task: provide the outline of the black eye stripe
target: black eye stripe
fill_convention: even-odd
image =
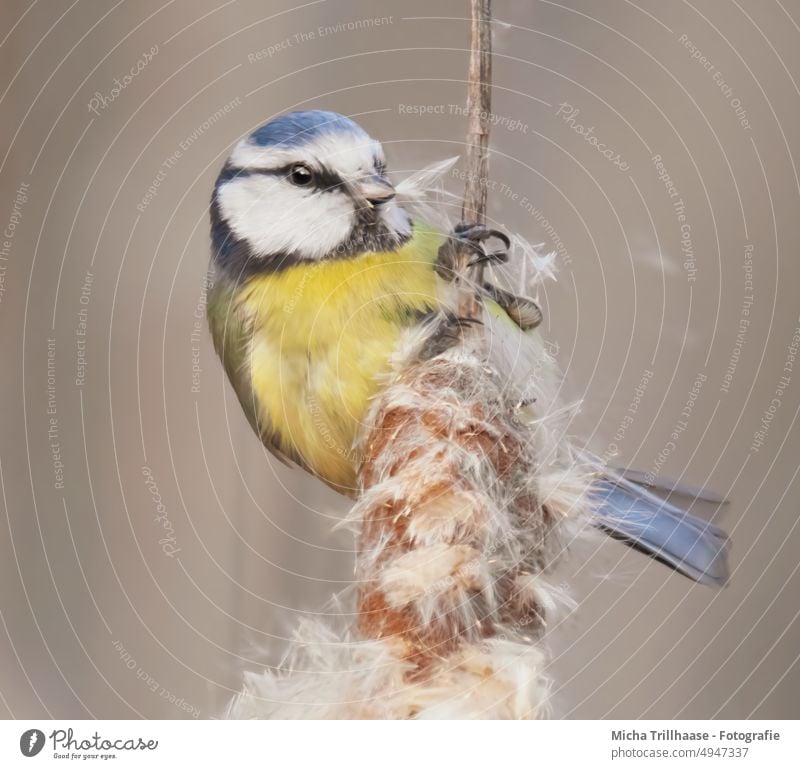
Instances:
[[[249,169],[226,166],[219,176],[219,184],[237,178],[243,178],[253,176],[270,176],[284,178],[288,178],[296,167],[303,164],[296,162],[272,169]],[[312,183],[303,186],[309,189],[314,189],[325,192],[340,189],[345,185],[342,178],[334,172],[324,167],[317,167],[307,166],[313,175]]]
[[[288,178],[294,169],[301,165],[307,165],[299,162],[294,162],[277,168],[271,169],[242,168],[230,165],[226,165],[220,173],[216,184],[222,184],[233,179],[260,175],[284,178]],[[323,192],[328,192],[344,188],[345,183],[337,173],[324,166],[307,166],[314,176],[310,184],[300,186]],[[381,178],[386,176],[386,164],[376,159],[375,164],[375,170]]]

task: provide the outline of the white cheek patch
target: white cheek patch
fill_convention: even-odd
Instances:
[[[310,260],[319,260],[334,251],[348,236],[354,224],[355,215],[352,203],[346,194],[337,190],[322,192],[294,186],[277,177],[256,174],[237,178],[219,187],[218,196],[221,211],[236,237],[247,241],[257,257],[286,252]]]

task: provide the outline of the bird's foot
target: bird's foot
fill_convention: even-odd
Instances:
[[[459,223],[439,249],[436,265],[437,274],[450,281],[455,277],[456,266],[460,255],[465,251],[471,252],[473,255],[467,266],[471,267],[479,264],[490,263],[503,263],[508,261],[508,251],[511,245],[510,239],[504,232],[476,223]],[[494,239],[501,242],[503,246],[491,250],[487,250],[487,243]]]

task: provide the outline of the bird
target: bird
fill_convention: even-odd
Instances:
[[[459,321],[441,288],[454,245],[471,247],[481,260],[506,260],[509,240],[503,233],[476,223],[461,222],[449,232],[411,216],[389,177],[383,146],[351,118],[322,109],[281,113],[237,142],[214,183],[210,206],[211,255],[206,314],[215,349],[251,427],[269,451],[285,463],[297,465],[348,497],[357,496],[358,436],[371,402],[403,341],[427,328],[431,355],[458,332]],[[593,525],[704,585],[721,586],[728,582],[728,537],[721,528],[688,512],[672,499],[688,496],[720,504],[724,501],[712,493],[630,471],[614,469],[587,453],[595,472]],[[516,333],[515,345],[541,345],[539,304],[486,282],[482,287],[483,299],[495,320],[491,333]],[[502,247],[490,252],[485,244],[494,238]]]

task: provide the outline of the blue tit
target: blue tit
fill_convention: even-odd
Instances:
[[[448,316],[441,289],[442,257],[453,238],[422,222],[414,222],[397,200],[381,145],[347,116],[316,110],[287,113],[265,124],[236,145],[215,182],[210,209],[212,251],[207,313],[214,345],[251,426],[268,449],[283,461],[297,464],[346,496],[356,494],[357,438],[368,409],[395,354],[407,338],[433,319]],[[596,484],[596,525],[699,581],[719,585],[727,578],[726,537],[721,530],[663,501],[642,484],[601,467]],[[492,328],[512,328],[531,345],[542,344],[536,328],[542,316],[534,303],[486,285],[486,301],[492,313],[504,319]],[[484,238],[493,233],[480,227],[465,227],[453,234],[461,239]]]

